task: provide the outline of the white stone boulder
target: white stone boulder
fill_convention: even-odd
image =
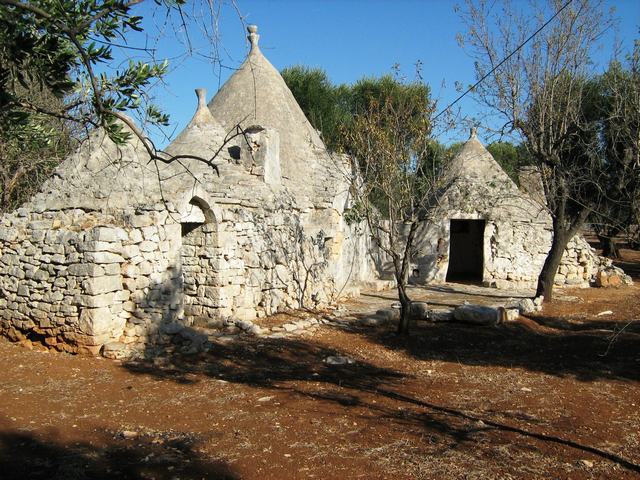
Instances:
[[[537,309],[535,304],[533,300],[529,298],[526,298],[522,299],[517,303],[516,308],[519,310],[520,314],[527,314],[535,312]]]
[[[429,320],[429,308],[427,302],[416,301],[410,302],[409,313],[411,318],[415,320]]]
[[[500,322],[500,313],[498,309],[492,307],[477,305],[460,305],[454,310],[453,315],[454,319],[458,321],[480,325],[494,325]]]
[[[102,353],[103,357],[111,359],[121,359],[129,357],[129,353],[127,345],[121,342],[109,342],[104,345],[102,349]]]

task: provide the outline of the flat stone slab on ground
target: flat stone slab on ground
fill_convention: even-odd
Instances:
[[[480,325],[494,325],[499,322],[500,318],[499,312],[496,308],[479,305],[461,305],[456,308],[453,313],[454,318],[459,321]]]
[[[324,359],[324,363],[328,364],[329,365],[341,365],[354,364],[355,360],[352,358],[346,356],[338,355],[336,356],[329,356]]]

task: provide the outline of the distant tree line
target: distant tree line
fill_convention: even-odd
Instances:
[[[554,278],[563,252],[573,236],[587,226],[591,226],[600,239],[605,255],[617,257],[616,236],[625,234],[633,247],[640,244],[640,45],[636,40],[633,51],[623,60],[612,61],[606,71],[599,75],[590,71],[590,53],[601,32],[608,28],[610,18],[601,16],[601,1],[579,0],[580,16],[571,6],[565,7],[554,1],[549,2],[550,10],[557,12],[556,26],[543,31],[539,38],[514,56],[508,57],[531,30],[526,14],[509,8],[504,16],[486,2],[467,2],[463,18],[468,27],[468,35],[461,37],[463,45],[476,60],[477,76],[482,79],[494,67],[496,57],[510,59],[471,92],[490,111],[506,120],[503,129],[522,139],[519,144],[501,141],[488,145],[488,150],[512,179],[518,184],[518,172],[522,166],[531,165],[540,171],[545,202],[552,219],[553,241],[538,282],[537,294],[552,299]],[[334,85],[322,69],[293,66],[281,73],[313,126],[320,131],[329,149],[354,154],[354,125],[363,126],[360,116],[371,114],[376,104],[415,102],[415,112],[423,112],[429,101],[429,87],[419,82],[406,83],[391,75],[360,80],[351,85]],[[420,153],[433,165],[441,164],[456,154],[462,144],[443,145],[430,135],[428,144]],[[360,139],[360,146],[375,142],[380,129],[370,132],[369,139]],[[501,25],[502,42],[488,33],[496,25]],[[546,11],[540,10],[535,18],[546,18]],[[394,133],[398,126],[388,125]]]
[[[285,81],[313,127],[320,132],[327,147],[333,151],[350,153],[353,147],[349,142],[351,137],[347,133],[354,124],[354,119],[360,114],[367,111],[374,102],[379,102],[383,99],[390,99],[396,106],[404,102],[411,107],[408,114],[415,116],[425,108],[429,100],[429,89],[423,82],[406,82],[397,76],[388,74],[377,77],[365,77],[352,84],[333,84],[323,69],[297,65],[283,69],[281,73]],[[531,160],[525,147],[506,141],[497,141],[486,146],[496,160],[513,180],[518,184],[518,171],[522,166],[531,164]],[[454,156],[462,146],[462,142],[445,145],[433,138],[430,141],[429,154],[437,164]]]

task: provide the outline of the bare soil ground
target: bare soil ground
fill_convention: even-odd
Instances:
[[[454,323],[418,324],[409,338],[395,336],[392,327],[322,326],[317,332],[279,339],[249,338],[233,344],[221,344],[205,355],[165,356],[142,361],[120,362],[26,349],[2,340],[0,346],[0,479],[63,479],[116,478],[139,479],[262,479],[345,478],[388,479],[640,478],[640,322],[628,323],[640,317],[640,284],[628,288],[563,290],[564,299],[547,306],[540,314],[495,327],[479,327]],[[438,303],[460,303],[466,295],[487,303],[495,302],[496,291],[461,291],[454,286],[423,294]],[[347,305],[359,315],[390,304],[392,295],[376,294]],[[356,360],[353,364],[338,366],[326,365],[324,358],[343,354]],[[640,265],[639,253],[624,251],[628,265]]]

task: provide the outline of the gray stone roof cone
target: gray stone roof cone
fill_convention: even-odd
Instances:
[[[141,141],[128,125],[122,123],[125,132],[129,132],[132,138],[123,145],[117,145],[110,139],[102,128],[95,129],[79,146],[74,153],[70,155],[58,166],[53,174],[42,186],[37,194],[28,202],[29,206],[37,211],[82,208],[88,210],[101,210],[108,207],[114,209],[125,208],[138,203],[144,203],[158,194],[157,174],[153,166],[149,164],[149,156]]]
[[[246,59],[240,67],[227,81],[211,101],[209,107],[213,115],[227,131],[240,124],[245,128],[254,125],[276,129],[280,138],[280,159],[283,177],[299,177],[313,172],[316,160],[325,147],[316,130],[311,126],[279,72],[269,63],[260,50],[258,43],[259,36],[255,25],[249,25],[248,30],[251,49]]]
[[[476,128],[471,128],[470,136],[461,149],[451,161],[447,168],[447,173],[451,178],[464,179],[469,181],[482,183],[499,181],[517,190],[517,186],[500,166],[478,138]]]
[[[186,154],[191,154],[205,157],[213,155],[222,144],[225,135],[225,131],[218,121],[212,115],[206,104],[206,89],[200,88],[195,90],[198,101],[196,112],[188,125],[165,150],[171,155]]]
[[[544,209],[518,187],[479,140],[475,128],[472,127],[470,136],[461,149],[445,168],[444,179],[444,188],[436,196],[444,211],[481,212],[489,217],[522,221],[543,221]]]

